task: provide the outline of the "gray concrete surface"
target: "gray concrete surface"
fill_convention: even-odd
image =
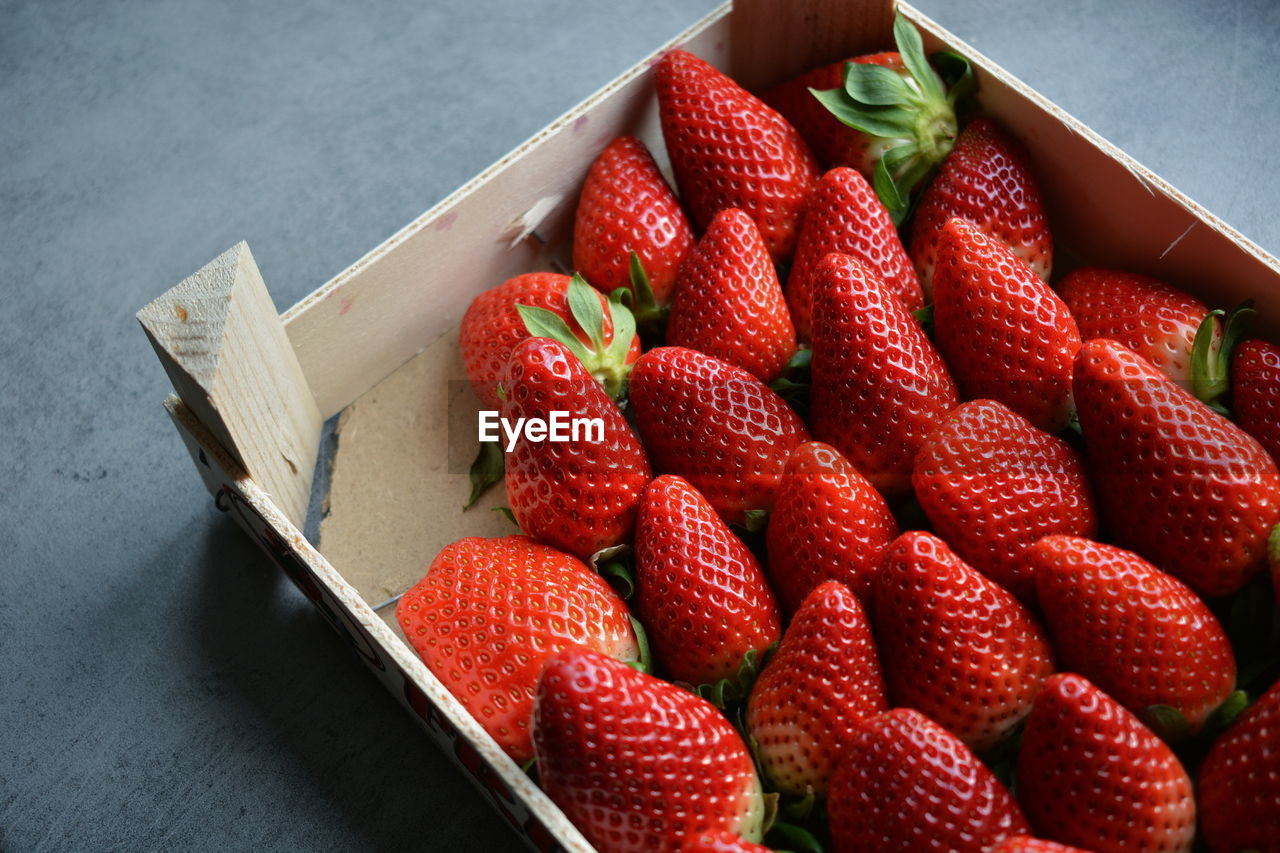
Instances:
[[[279,306],[291,304],[468,178],[712,7],[711,0],[623,2],[293,3],[71,2],[0,3],[0,634],[0,848],[7,850],[517,850],[503,826],[296,592],[207,500],[159,403],[168,386],[132,316],[138,307],[239,239],[248,239]],[[1272,152],[1280,129],[1280,6],[1261,0],[1224,6],[1187,0],[1020,2],[920,0],[924,10],[1272,251],[1280,250],[1279,175]]]

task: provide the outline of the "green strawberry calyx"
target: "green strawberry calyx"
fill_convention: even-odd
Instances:
[[[880,152],[871,183],[895,222],[900,224],[910,208],[910,193],[943,161],[954,145],[959,125],[956,113],[958,105],[966,105],[976,89],[976,81],[969,61],[953,52],[939,52],[926,59],[920,33],[899,14],[893,28],[896,45],[906,68],[905,74],[876,64],[847,63],[844,89],[809,91],[841,122],[869,136],[871,149]]]
[[[568,307],[577,326],[590,342],[585,344],[561,316],[544,308],[520,304],[515,306],[531,336],[548,338],[560,342],[574,354],[614,400],[623,396],[630,367],[627,361],[636,331],[635,315],[619,299],[611,296],[606,302],[612,327],[612,337],[606,345],[605,338],[604,314],[599,293],[577,273],[570,280],[566,296]]]
[[[610,300],[616,300],[631,311],[639,328],[643,331],[651,334],[657,339],[661,339],[670,309],[670,304],[658,304],[647,273],[639,256],[634,250],[629,252],[629,267],[630,287],[618,287],[609,296]]]
[[[1236,348],[1244,338],[1250,323],[1256,313],[1251,300],[1246,300],[1228,314],[1220,309],[1212,310],[1200,324],[1194,339],[1191,354],[1191,390],[1194,395],[1221,414],[1229,414],[1220,401],[1230,388],[1230,364]],[[1221,322],[1221,334],[1217,333]]]

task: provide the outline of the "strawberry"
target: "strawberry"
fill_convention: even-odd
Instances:
[[[956,853],[981,853],[1008,836],[1028,833],[1030,829],[1015,801],[997,779],[961,741],[917,711],[901,708],[860,720],[833,777],[828,800],[829,827],[835,853],[848,853],[935,850]]]
[[[777,605],[755,556],[727,527],[704,497],[685,480],[671,474],[657,477],[645,491],[636,530],[636,606],[641,619],[648,629],[655,656],[672,679],[699,685],[734,677],[748,651],[762,652],[782,635]]]
[[[963,130],[933,181],[921,196],[913,221],[910,251],[927,298],[932,294],[941,236],[946,222],[955,217],[964,218],[1006,246],[1042,279],[1048,280],[1052,264],[1052,241],[1044,208],[1025,148],[991,119],[976,118]]]
[[[1172,380],[1186,384],[1191,381],[1192,351],[1197,331],[1209,312],[1209,308],[1197,299],[1156,279],[1143,275],[1096,268],[1079,268],[1068,273],[1058,286],[1059,293],[1073,316],[1083,339],[1106,338],[1116,340],[1147,360]]]
[[[858,719],[887,710],[885,687],[871,629],[863,609],[849,589],[833,580],[814,588],[797,611],[779,647],[756,680],[747,702],[746,722],[763,773],[781,793],[824,795],[834,766]]]
[[[1082,341],[1065,302],[1005,245],[967,220],[957,218],[947,221],[937,234],[934,282],[934,319],[936,344],[965,397],[998,399],[1040,428],[1055,433],[1067,423],[1071,408],[1071,362]]]
[[[974,750],[984,751],[1007,739],[1029,711],[1034,697],[1054,669],[1052,653],[1042,628],[1013,596],[966,565],[941,540],[929,533],[914,531],[903,534],[889,546],[874,585],[874,612],[881,656],[893,703],[922,711]]]
[[[733,833],[723,831],[706,833],[688,838],[680,849],[681,853],[770,853],[769,848],[746,840]]]
[[[1062,440],[1041,431],[997,401],[977,400],[960,405],[927,437],[915,459],[912,478],[915,495],[935,531],[970,565],[1026,602],[1034,602],[1034,580],[1022,558],[1025,549],[1042,536],[1057,533],[1094,537],[1097,530],[1097,517],[1083,462],[1076,450]]]
[[[1062,843],[1095,851],[1159,851],[1163,853],[1185,853],[1191,849],[1195,831],[1195,807],[1189,777],[1169,747],[1115,701],[1078,674],[1059,673],[1047,680],[1028,717],[1017,761],[1017,791],[1019,803],[1039,835]]]
[[[424,578],[401,597],[395,613],[405,637],[431,670],[509,756],[520,763],[531,757],[530,722],[536,681],[544,660],[572,645],[585,645],[620,660],[637,660],[638,648],[626,605],[606,583],[578,559],[521,535],[495,539],[465,538],[446,546],[433,560]]]
[[[1131,552],[1078,537],[1054,535],[1043,538],[1027,551],[1027,562],[1033,573],[1040,603],[1063,669],[1080,673],[1134,713],[1143,716],[1151,706],[1162,705],[1176,709],[1196,731],[1236,687],[1236,663],[1228,638],[1209,608],[1188,587]]]
[[[643,442],[658,472],[678,474],[688,480],[728,522],[737,523],[750,519],[749,512],[769,510],[790,451],[810,438],[804,424],[778,395],[746,371],[702,353],[679,347],[662,347],[651,350],[638,360],[630,378],[630,401]]]
[[[511,278],[497,287],[482,292],[471,302],[461,322],[459,343],[466,373],[477,395],[488,409],[498,409],[501,401],[497,393],[498,378],[516,345],[531,336],[517,306],[526,305],[543,309],[557,316],[564,324],[575,323],[571,333],[584,348],[591,346],[592,355],[598,357],[599,378],[610,377],[611,393],[619,392],[626,367],[640,356],[640,341],[631,328],[629,348],[619,353],[613,346],[613,319],[603,296],[597,295],[603,319],[600,335],[602,346],[595,348],[590,331],[577,326],[570,308],[568,297],[571,280],[569,276],[551,273],[528,273]]]
[[[605,148],[590,167],[580,194],[574,225],[573,265],[592,285],[606,294],[632,285],[629,275],[629,252],[635,252],[646,270],[656,310],[669,305],[680,263],[693,247],[694,235],[683,210],[644,144],[634,137],[618,137]]]
[[[1076,356],[1073,388],[1087,450],[1089,469],[1105,519],[1121,545],[1130,548],[1205,596],[1227,595],[1238,589],[1264,566],[1267,536],[1280,520],[1280,471],[1256,440],[1167,378],[1139,356],[1112,340],[1087,341]]]
[[[1201,829],[1210,849],[1216,853],[1255,850],[1259,853],[1280,853],[1280,681],[1259,698],[1211,748],[1200,769],[1198,785]]]
[[[902,221],[909,207],[911,191],[949,154],[955,141],[957,129],[956,104],[973,93],[976,83],[967,60],[953,53],[937,53],[931,58],[946,75],[946,80],[928,63],[919,32],[899,14],[894,21],[893,32],[898,54],[886,53],[859,58],[840,68],[819,69],[808,82],[832,85],[833,89],[810,89],[811,93],[837,120],[855,130],[838,135],[830,124],[809,116],[810,109],[796,110],[837,153],[845,153],[873,184],[896,224]],[[781,90],[781,101],[794,100],[798,93],[795,81]]]
[[[786,260],[794,249],[797,225],[806,199],[821,174],[812,151],[785,119],[717,69],[684,50],[672,50],[656,66],[655,81],[663,135],[681,197],[697,228],[706,229],[717,212],[729,208],[741,208],[755,221],[773,259]]]
[[[1089,853],[1078,848],[1028,836],[1013,836],[1006,839],[989,849],[988,853]]]
[[[778,112],[800,133],[825,167],[852,167],[870,180],[878,162],[891,143],[889,139],[869,135],[840,121],[810,90],[834,90],[843,88],[846,64],[851,63],[879,65],[907,80],[910,74],[897,51],[888,51],[851,58],[814,69],[771,88],[760,95],[763,101]]]
[[[776,378],[796,350],[796,336],[773,264],[754,221],[741,210],[730,208],[717,213],[682,268],[666,332],[666,343],[697,350],[743,368],[766,383]]]
[[[811,406],[814,437],[835,446],[882,494],[896,494],[909,490],[913,457],[926,436],[959,401],[956,388],[940,356],[905,306],[865,264],[847,255],[832,254],[823,259],[815,270]]]
[[[1231,383],[1232,403],[1239,426],[1255,438],[1274,460],[1280,461],[1280,347],[1260,340],[1247,340],[1237,348],[1231,363]]]
[[[860,473],[833,448],[820,442],[807,442],[796,449],[786,463],[766,532],[769,579],[787,611],[794,612],[807,595],[824,580],[839,580],[861,597],[867,594],[885,548],[898,534],[897,524],[883,498]]]
[[[800,230],[795,255],[787,283],[786,298],[800,340],[810,339],[812,307],[812,279],[816,267],[827,254],[834,252],[850,255],[864,262],[903,302],[910,312],[923,308],[923,297],[915,270],[905,252],[889,214],[864,177],[851,168],[836,168],[826,173],[810,198]]]
[[[550,422],[553,412],[569,413],[572,418],[598,419],[602,428],[598,436],[586,430],[566,441],[534,441],[524,432],[506,456],[506,492],[513,515],[523,531],[554,546],[584,558],[629,540],[643,491],[652,474],[642,447],[613,401],[563,343],[544,338],[531,338],[516,346],[501,380],[506,391],[500,415],[509,422],[538,419]]]
[[[763,796],[751,757],[740,736],[715,707],[694,694],[640,672],[587,648],[570,648],[549,659],[538,682],[534,709],[533,740],[541,787],[600,853],[675,853],[687,837],[722,830],[735,833],[750,841],[760,841],[764,812]]]

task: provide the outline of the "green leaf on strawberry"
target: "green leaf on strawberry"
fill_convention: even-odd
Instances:
[[[464,509],[473,507],[488,488],[501,480],[504,474],[504,458],[500,445],[496,442],[480,442],[477,454],[470,468],[469,474],[472,490]]]
[[[612,336],[606,344],[605,314],[601,307],[598,292],[576,273],[569,284],[566,296],[572,317],[588,338],[590,345],[584,343],[561,316],[544,308],[517,303],[516,308],[526,328],[532,336],[552,339],[566,346],[615,401],[624,395],[626,378],[630,371],[628,361],[636,331],[636,318],[623,302],[621,295],[616,292],[607,300]]]
[[[1195,396],[1222,414],[1229,414],[1220,401],[1230,387],[1229,367],[1236,348],[1244,338],[1248,327],[1256,312],[1252,305],[1252,300],[1246,300],[1228,314],[1220,309],[1213,310],[1206,316],[1196,333],[1191,351],[1191,389]],[[1219,321],[1222,325],[1221,335],[1216,334]]]
[[[894,37],[906,71],[901,73],[876,64],[850,63],[846,66],[843,89],[810,90],[814,97],[841,122],[873,137],[872,144],[884,149],[873,174],[873,186],[896,224],[902,223],[910,209],[911,193],[950,152],[958,132],[957,103],[967,104],[977,85],[968,61],[954,53],[938,53],[933,58],[941,73],[926,58],[920,33],[900,14],[894,22]]]

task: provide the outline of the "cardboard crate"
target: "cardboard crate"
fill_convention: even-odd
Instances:
[[[740,0],[720,8],[576,107],[293,307],[278,316],[246,244],[237,245],[140,311],[138,316],[175,388],[165,405],[209,491],[287,574],[384,683],[467,772],[514,829],[536,850],[591,851],[590,845],[433,676],[400,635],[389,601],[417,581],[441,546],[465,535],[504,535],[512,529],[490,506],[502,502],[501,491],[465,514],[466,460],[450,459],[450,424],[473,435],[476,407],[457,353],[457,324],[474,295],[520,272],[567,266],[576,194],[590,162],[610,139],[626,133],[640,137],[666,168],[650,68],[663,51],[684,46],[756,91],[816,65],[891,46],[892,0]],[[1058,259],[1065,267],[1074,259],[1157,275],[1219,306],[1256,298],[1265,336],[1275,338],[1280,309],[1280,266],[1273,257],[911,7],[900,3],[898,9],[921,30],[927,52],[950,48],[970,58],[979,79],[981,108],[1026,141],[1046,200]],[[303,535],[321,445],[325,448],[317,542]]]

